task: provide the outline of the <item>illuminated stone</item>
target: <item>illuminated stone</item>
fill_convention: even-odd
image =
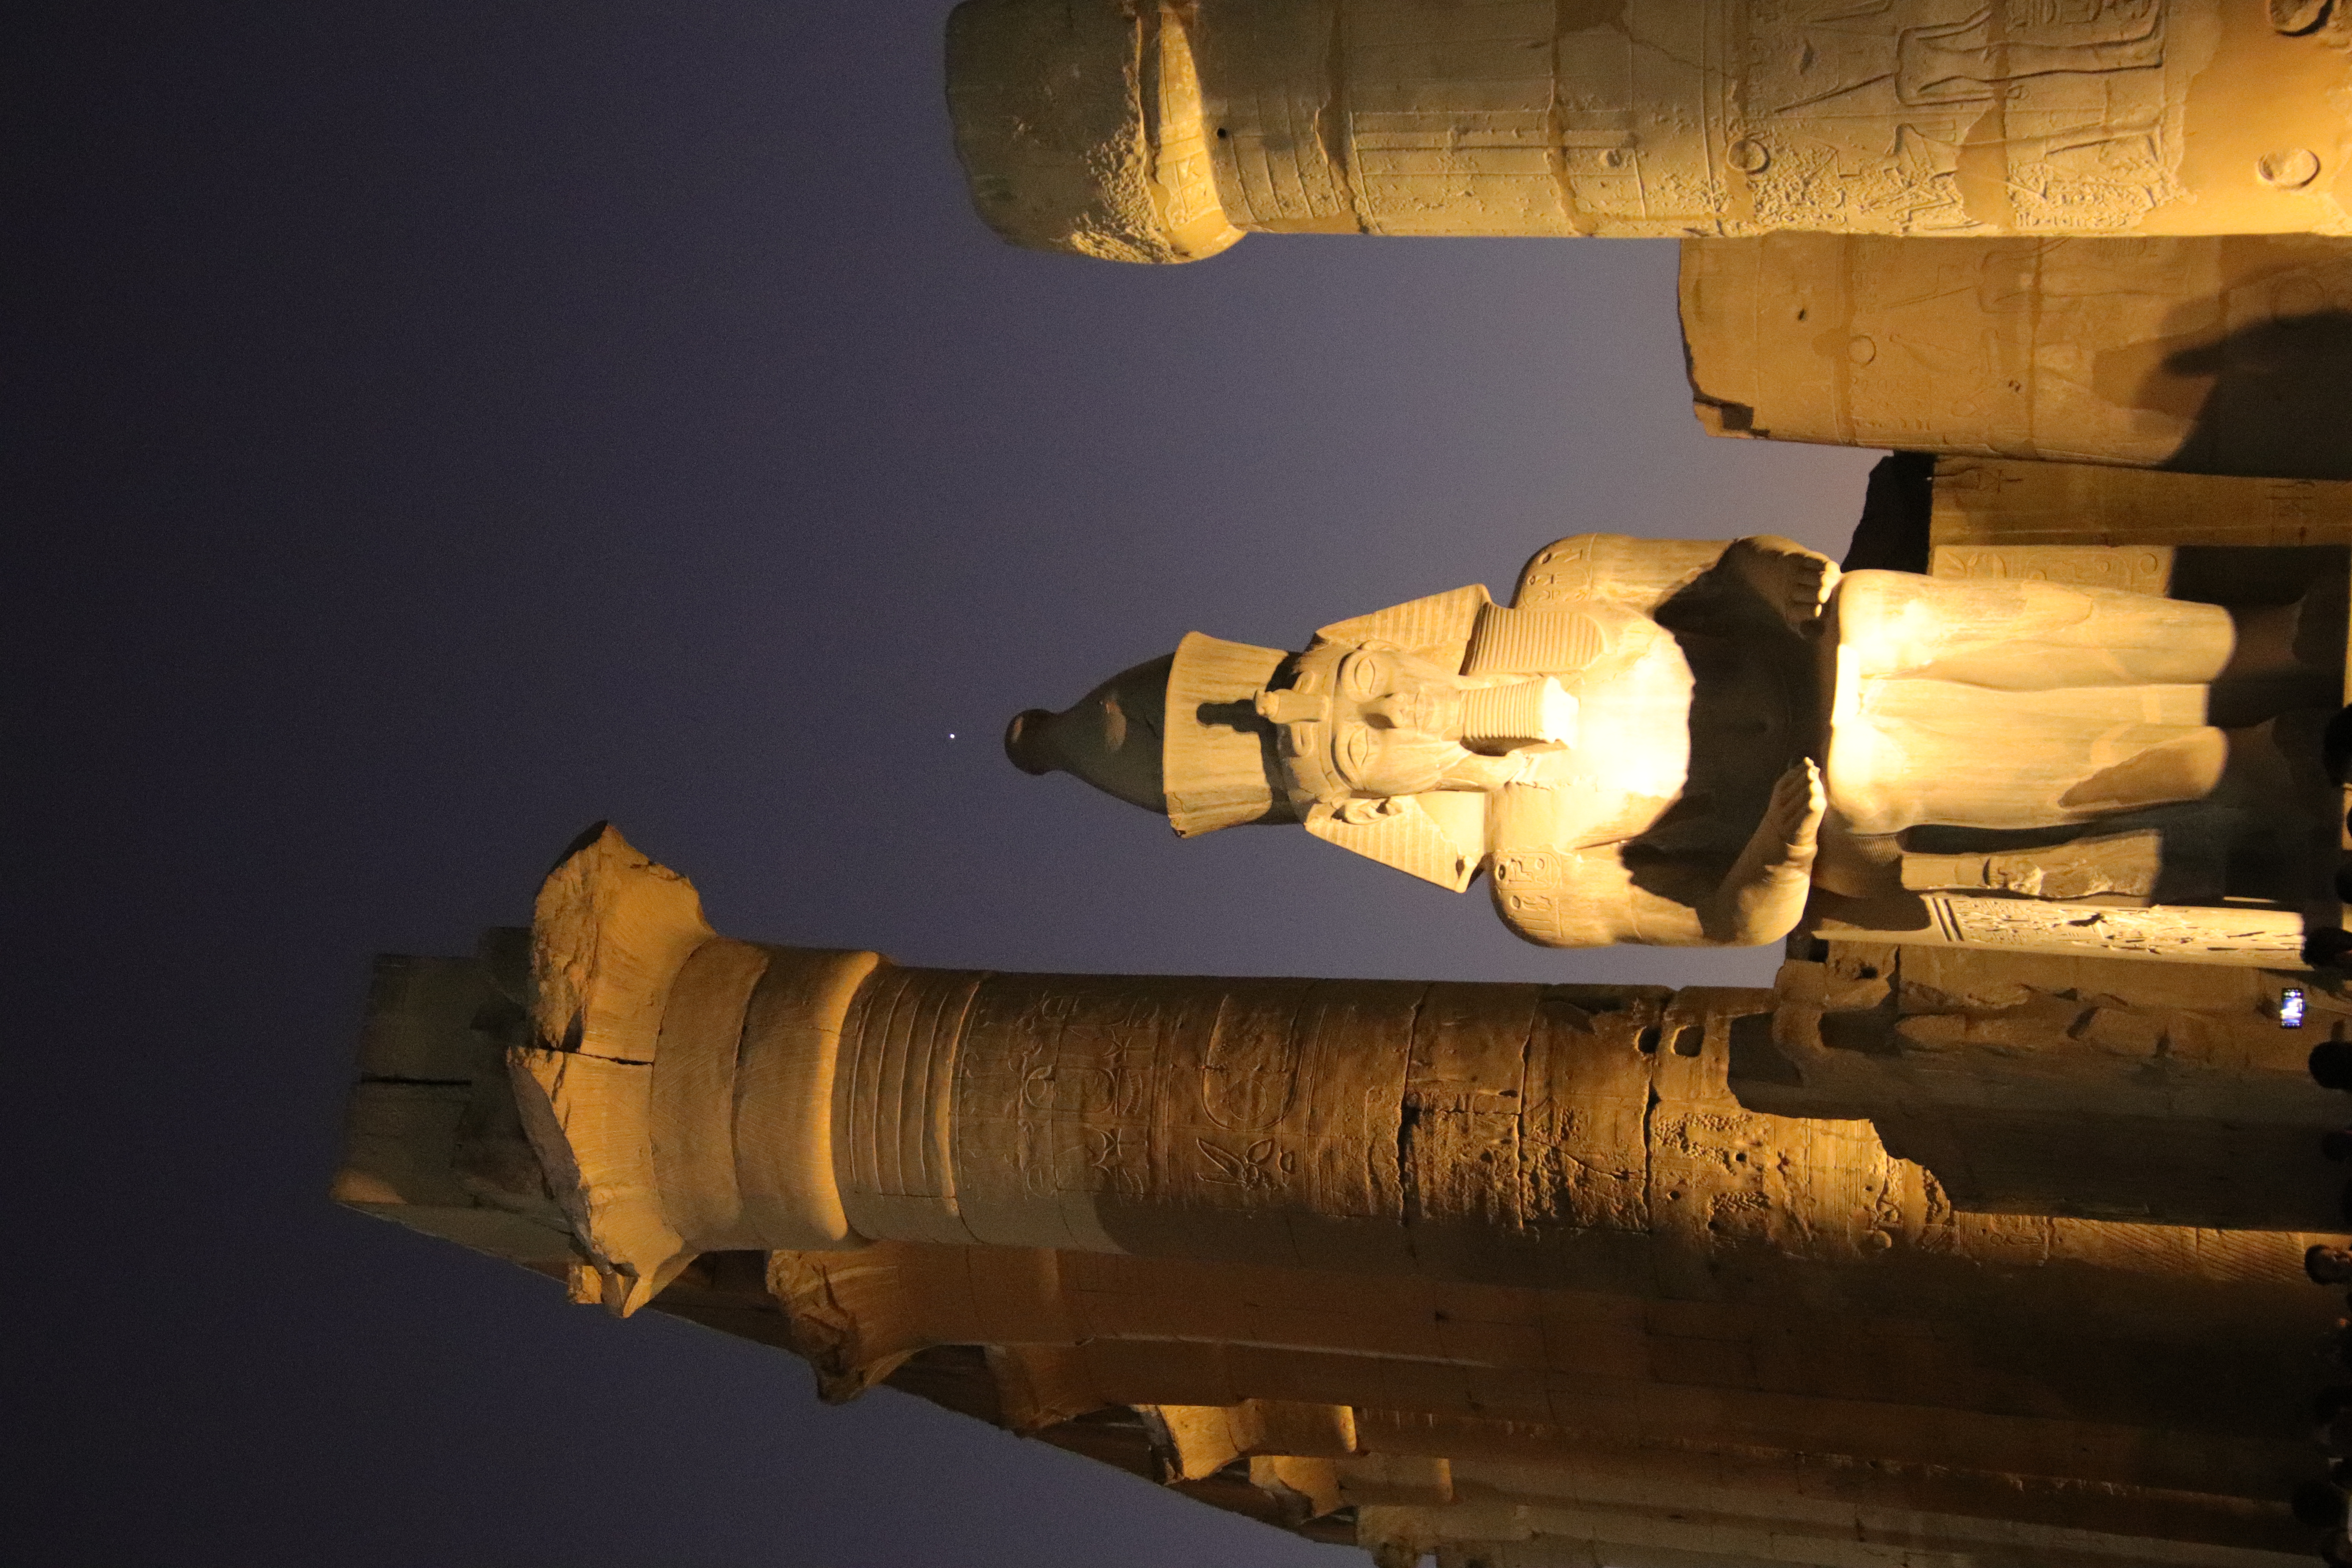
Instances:
[[[1457,892],[1486,873],[1499,915],[1517,935],[1546,946],[1753,945],[1806,928],[2042,951],[2091,950],[2273,967],[2298,964],[2305,904],[2330,868],[2338,795],[2320,773],[2317,738],[2342,694],[2344,566],[2283,558],[2289,589],[2245,577],[2241,607],[2170,597],[2171,547],[2003,545],[1938,552],[1934,574],[1839,568],[1785,539],[1674,542],[1588,534],[1549,544],[1529,562],[1507,606],[1475,584],[1326,626],[1296,655],[1190,635],[1172,656],[1119,676],[1063,713],[1024,712],[1007,733],[1008,752],[1025,770],[1068,772],[1168,818],[1185,836],[1252,823],[1297,824],[1323,840]]]
[[[1926,0],[1792,9],[1758,0],[966,0],[950,23],[949,95],[975,204],[1014,243],[1131,261],[1183,261],[1216,253],[1244,231],[1465,236],[1727,237],[1790,231],[1925,236],[2352,234],[2344,199],[2352,26],[2342,6],[2294,7],[2282,19],[2229,0],[2088,0],[2075,5]]]
[[[2318,1143],[2343,1101],[2311,1080],[2265,977],[2142,963],[1833,944],[1764,989],[1004,974],[902,968],[868,952],[760,946],[714,933],[689,886],[605,829],[583,838],[550,877],[528,944],[495,932],[481,959],[382,962],[337,1194],[344,1203],[569,1279],[572,1299],[625,1314],[647,1305],[805,1356],[831,1401],[886,1382],[1276,1524],[1402,1561],[1786,1563],[1846,1568],[1857,1542],[1901,1542],[1908,1561],[2282,1568],[2312,1542],[2286,1501],[2320,1467],[2295,1429],[2335,1306],[2305,1275],[2334,1194]],[[2314,1024],[2352,1023],[2352,1000],[2315,988]]]

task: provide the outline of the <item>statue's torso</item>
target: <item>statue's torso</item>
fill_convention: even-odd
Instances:
[[[1774,619],[1723,593],[1702,592],[1672,599],[1654,616],[1601,598],[1486,612],[1471,644],[1465,673],[1549,675],[1578,699],[1580,736],[1574,747],[1536,758],[1528,779],[1505,787],[1491,800],[1487,838],[1498,883],[1568,885],[1570,858],[1598,853],[1620,856],[1640,881],[1646,865],[1726,868],[1752,834],[1780,774],[1816,745],[1820,710],[1812,650]],[[1555,940],[1538,900],[1500,900],[1505,920],[1536,941]]]

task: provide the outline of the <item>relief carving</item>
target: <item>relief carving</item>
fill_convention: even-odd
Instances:
[[[2326,41],[2230,24],[2219,0],[1889,0],[1860,6],[1790,7],[1761,0],[1627,0],[1597,26],[1576,7],[1374,0],[1216,0],[1116,11],[1117,0],[1078,5],[1097,37],[1095,69],[1073,68],[1070,20],[1042,30],[1025,0],[971,0],[959,10],[949,88],[976,205],[1015,244],[1135,260],[1176,261],[1213,253],[1239,230],[1387,234],[1717,237],[1790,230],[1906,236],[2352,232],[2326,174],[2341,141],[2345,56]],[[1180,58],[1198,93],[1160,130],[1116,64],[1121,57]],[[1181,168],[1197,200],[1183,205],[1187,231],[1130,190],[1136,170]],[[2252,148],[2199,162],[2188,149],[2235,131]],[[1056,70],[1091,90],[1052,92],[1040,79]]]
[[[1226,996],[1221,1003],[1216,1026],[1201,1071],[1202,1105],[1211,1122],[1237,1133],[1260,1131],[1276,1125],[1290,1110],[1295,1094],[1302,1045],[1297,1007],[1286,999]]]
[[[2079,909],[2032,900],[1935,894],[1927,901],[1939,928],[1957,944],[2045,952],[2071,950],[2123,956],[2231,963],[2249,966],[2294,969],[2302,967],[2303,921],[2294,910],[2179,907]]]
[[[1295,1152],[1283,1150],[1274,1138],[1257,1139],[1244,1147],[1237,1148],[1197,1137],[1194,1144],[1207,1163],[1204,1179],[1213,1183],[1254,1191],[1278,1189],[1285,1185],[1297,1166]]]

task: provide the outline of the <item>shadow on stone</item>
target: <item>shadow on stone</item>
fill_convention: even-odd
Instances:
[[[2162,362],[2163,376],[2211,381],[2187,437],[2162,467],[2175,471],[2336,479],[2352,479],[2352,312],[2332,310],[2273,319],[2236,329],[2209,342],[2176,350]]]

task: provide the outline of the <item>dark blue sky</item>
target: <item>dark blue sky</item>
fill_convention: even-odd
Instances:
[[[1292,833],[1240,829],[1186,845],[1133,807],[1005,764],[996,736],[1017,708],[1060,704],[1192,629],[1290,646],[1318,623],[1474,580],[1501,591],[1540,543],[1588,529],[1707,538],[1779,531],[1836,552],[1857,512],[1870,454],[1706,440],[1686,412],[1667,244],[1252,238],[1205,265],[1146,270],[1012,251],[968,215],[943,119],[939,3],[114,6],[79,0],[6,49],[8,615],[12,821],[7,854],[14,1257],[12,1551],[46,1564],[900,1568],[911,1562],[1078,1568],[1349,1562],[887,1393],[824,1410],[798,1363],[667,1320],[611,1323],[518,1271],[331,1208],[324,1194],[370,952],[466,951],[479,926],[519,921],[551,856],[598,816],[696,879],[722,930],[760,940],[877,947],[908,963],[982,967],[1738,983],[1769,974],[1769,954],[1546,953],[1508,938],[1479,892],[1454,898]]]

